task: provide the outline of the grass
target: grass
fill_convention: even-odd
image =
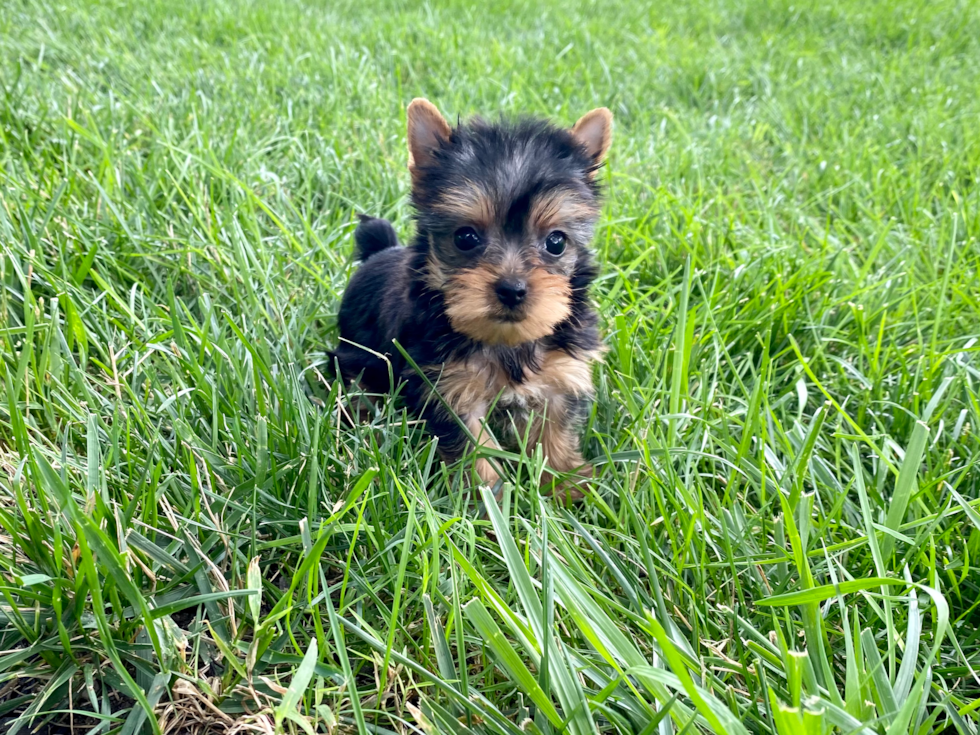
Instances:
[[[637,733],[977,733],[980,720],[980,186],[980,6],[969,2],[720,0],[683,4],[334,2],[8,0],[0,14],[0,718],[8,732],[212,732]],[[385,404],[366,426],[342,427],[340,388],[324,377],[340,295],[349,276],[353,212],[388,216],[410,235],[403,109],[414,95],[426,95],[448,114],[533,112],[568,122],[601,103],[617,115],[606,208],[595,246],[604,271],[596,289],[608,348],[584,445],[599,469],[593,495],[569,510],[514,484],[482,515],[398,403]]]

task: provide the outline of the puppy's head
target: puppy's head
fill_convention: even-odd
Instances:
[[[474,340],[493,345],[514,345],[544,338],[572,313],[573,303],[594,273],[589,248],[599,211],[598,186],[594,175],[603,161],[611,140],[612,115],[605,107],[589,112],[570,129],[561,129],[544,122],[488,123],[478,119],[452,129],[431,103],[417,98],[408,107],[408,141],[413,203],[417,211],[419,233],[428,252],[425,275],[429,286],[444,293],[447,314],[454,329]]]

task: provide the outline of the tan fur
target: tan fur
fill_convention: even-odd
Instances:
[[[530,212],[530,218],[531,226],[539,232],[546,232],[555,229],[559,229],[566,223],[571,221],[593,220],[598,214],[596,207],[583,201],[572,192],[559,190],[537,197],[533,203]]]
[[[446,313],[455,330],[485,344],[511,346],[540,339],[550,334],[558,324],[571,314],[570,300],[571,290],[568,280],[561,276],[552,274],[541,268],[533,268],[527,277],[528,295],[524,318],[519,321],[504,321],[498,317],[503,315],[493,288],[501,275],[497,269],[486,266],[479,267],[462,271],[448,278],[444,290],[446,298]]]
[[[591,376],[593,363],[599,353],[589,353],[576,358],[561,350],[551,350],[542,355],[540,370],[535,371],[525,370],[524,380],[519,383],[511,381],[507,373],[492,359],[480,353],[467,359],[424,368],[425,372],[436,384],[436,389],[457,415],[466,416],[485,413],[487,407],[499,400],[505,404],[513,399],[517,399],[542,413],[547,405],[555,406],[559,398],[567,395],[588,396],[594,392]]]
[[[500,449],[485,425],[490,385],[496,381],[494,371],[486,365],[471,361],[459,361],[442,365],[428,366],[422,370],[436,383],[436,389],[455,414],[461,418],[479,446]],[[484,458],[478,458],[475,462],[475,471],[483,483],[492,486],[499,479],[499,475],[488,460]]]
[[[594,389],[592,381],[592,363],[599,357],[598,353],[588,353],[582,358],[573,357],[566,352],[558,350],[547,352],[544,357],[541,368],[538,374],[538,380],[553,390],[559,390],[565,394],[572,394],[578,396],[587,396],[592,394]]]
[[[581,117],[576,123],[571,130],[572,135],[582,144],[596,163],[602,163],[611,145],[613,118],[611,111],[604,107],[594,109]]]
[[[512,249],[508,249],[502,254],[499,264],[494,267],[494,272],[500,274],[508,274],[517,275],[524,274],[530,267],[543,265],[536,258],[531,266],[524,260],[524,254],[519,251]]]
[[[426,262],[427,264],[424,279],[428,286],[434,290],[441,291],[446,286],[447,278],[444,269],[441,263],[430,248]]]
[[[566,498],[578,499],[584,496],[580,486],[581,480],[592,476],[592,469],[585,461],[580,452],[578,438],[568,430],[566,425],[554,420],[547,420],[540,439],[547,466],[561,474],[573,474],[582,479],[570,478],[563,482],[557,482],[557,478],[550,472],[544,472],[541,482],[543,487],[562,500]]]
[[[464,416],[479,414],[481,418],[493,397],[493,387],[499,383],[499,368],[485,360],[469,359],[426,368],[425,372],[436,382],[436,387],[439,393],[457,415]]]
[[[556,416],[546,419],[539,439],[548,466],[561,473],[572,472],[586,463],[579,450],[577,437],[568,430],[567,425]]]
[[[436,389],[456,414],[462,418],[480,446],[499,448],[484,426],[489,406],[520,404],[536,414],[528,435],[531,444],[541,443],[548,467],[560,474],[575,472],[581,476],[589,476],[591,472],[580,453],[578,439],[569,424],[567,396],[589,396],[594,391],[591,378],[592,364],[599,353],[573,357],[564,351],[552,350],[542,356],[540,370],[534,371],[526,370],[523,382],[516,383],[489,357],[478,354],[467,359],[427,368],[426,372],[436,383]],[[548,472],[542,481],[558,496],[576,498],[582,495],[573,481],[554,488],[554,476]],[[481,458],[476,461],[476,472],[484,483],[493,485],[499,477],[489,462]]]
[[[476,186],[471,186],[455,188],[441,192],[432,209],[451,218],[479,227],[484,228],[490,225],[494,218],[493,202],[490,196]]]
[[[528,378],[525,391],[535,393],[548,401],[542,417],[536,420],[529,434],[529,440],[533,443],[540,443],[547,466],[559,474],[574,473],[580,477],[590,477],[592,472],[581,454],[578,437],[572,429],[566,400],[568,396],[584,397],[592,395],[594,391],[592,380],[592,365],[599,353],[591,353],[579,358],[574,357],[563,351],[555,350],[545,354],[539,371]],[[556,485],[554,475],[547,471],[542,478],[542,485],[560,499],[577,499],[583,497],[578,481],[572,479]]]
[[[415,98],[409,105],[406,111],[407,117],[407,139],[409,151],[408,166],[414,179],[416,172],[416,167],[430,165],[432,158],[432,152],[437,149],[441,141],[447,141],[451,134],[451,128],[434,105],[422,98]]]
[[[536,417],[528,434],[529,444],[540,444],[546,465],[550,469],[544,471],[541,478],[541,487],[561,500],[568,498],[575,500],[584,496],[580,487],[584,479],[592,476],[592,469],[581,454],[578,435],[572,430],[567,403],[558,397],[547,408],[544,416]],[[558,475],[573,475],[564,481],[558,480]]]
[[[567,402],[563,399],[568,396],[587,396],[593,394],[592,373],[592,363],[597,355],[591,353],[583,358],[576,358],[563,351],[547,352],[542,361],[541,369],[528,380],[528,390],[535,391],[548,401],[542,419],[535,421],[529,436],[531,441],[540,443],[548,466],[560,473],[570,473],[583,467],[585,463],[579,449],[578,437],[570,429]],[[545,477],[545,484],[550,483],[553,479],[550,474]]]
[[[471,416],[470,415],[465,422],[470,432],[477,440],[478,446],[495,449],[500,449],[485,427],[483,421],[485,416]],[[487,459],[482,457],[475,460],[475,470],[482,483],[492,487],[499,480],[499,475]]]

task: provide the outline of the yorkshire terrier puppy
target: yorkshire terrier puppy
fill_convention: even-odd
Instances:
[[[400,381],[408,406],[438,438],[438,448],[447,463],[461,459],[473,442],[490,448],[541,445],[547,466],[557,474],[592,475],[580,452],[578,433],[593,398],[592,365],[601,352],[597,318],[588,301],[588,287],[598,273],[589,248],[599,213],[600,189],[596,176],[611,143],[612,114],[603,107],[587,113],[570,130],[533,120],[491,123],[477,118],[453,129],[430,102],[417,98],[407,107],[409,162],[417,230],[413,244],[402,248],[389,222],[364,216],[355,233],[357,256],[362,263],[347,287],[339,312],[340,345],[333,354],[343,378],[372,393],[392,392]],[[494,487],[499,475],[487,458],[479,458],[474,469],[482,482]],[[582,497],[576,482],[558,491],[551,473],[544,480],[562,495]],[[396,339],[429,381],[415,371],[392,342]]]

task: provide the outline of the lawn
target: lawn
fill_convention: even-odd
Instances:
[[[700,3],[279,1],[214,0],[4,0],[0,17],[0,727],[10,733],[535,733],[978,733],[980,705],[980,5],[969,1],[709,0]],[[389,217],[406,240],[412,231],[404,134],[406,103],[421,94],[448,116],[532,113],[567,123],[605,104],[617,118],[613,148],[601,176],[608,193],[594,248],[603,270],[594,292],[608,349],[595,377],[599,394],[583,442],[598,471],[590,496],[570,509],[539,496],[529,481],[508,482],[500,506],[472,497],[397,401],[382,404],[367,424],[345,426],[343,389],[328,377],[338,301],[351,272],[354,213]],[[541,471],[541,454],[510,459],[510,479]]]

